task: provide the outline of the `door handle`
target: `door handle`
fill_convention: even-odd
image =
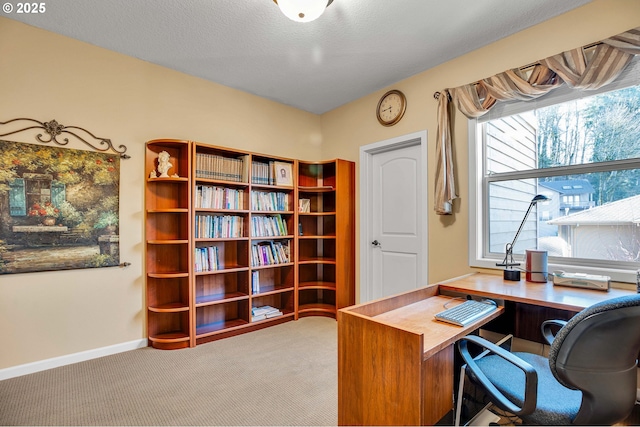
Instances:
[[[375,240],[370,243],[375,247],[381,247],[381,243],[377,240]]]

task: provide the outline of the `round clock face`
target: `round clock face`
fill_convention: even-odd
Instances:
[[[380,100],[377,107],[377,118],[380,123],[385,126],[390,126],[396,124],[402,117],[406,108],[406,100],[404,94],[397,90],[391,90],[383,95]]]

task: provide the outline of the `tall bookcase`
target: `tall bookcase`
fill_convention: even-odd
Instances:
[[[149,344],[157,348],[168,349],[184,348],[192,345],[192,328],[191,313],[193,305],[191,287],[192,270],[191,241],[191,182],[190,145],[189,141],[171,140],[160,140],[147,142],[145,161],[146,181],[145,204],[147,329]],[[157,157],[162,152],[169,153],[170,176],[165,178],[152,177],[158,166]]]
[[[348,161],[306,162],[195,142],[163,139],[146,142],[146,183],[147,313],[149,344],[157,348],[171,349],[188,347],[311,315],[336,317],[338,309],[355,303],[354,238],[354,164]],[[157,158],[161,151],[170,153],[170,178],[156,178]],[[267,314],[257,312],[265,307],[271,307]]]
[[[322,162],[309,162],[299,161],[298,178],[299,229],[298,244],[298,316],[317,315],[336,317],[338,309],[354,304],[355,270],[355,231],[354,227],[355,213],[354,163],[343,160],[333,160]]]

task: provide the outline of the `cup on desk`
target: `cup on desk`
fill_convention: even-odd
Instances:
[[[526,281],[535,282],[546,283],[548,276],[548,255],[547,251],[533,250],[526,250]]]

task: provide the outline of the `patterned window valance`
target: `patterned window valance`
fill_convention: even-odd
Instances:
[[[470,118],[476,118],[486,114],[498,101],[535,99],[563,84],[582,90],[594,90],[609,84],[617,78],[634,56],[640,54],[640,26],[589,46],[575,49],[538,61],[528,73],[523,69],[513,69],[479,81],[459,87],[441,90],[438,97],[438,121],[436,155],[435,212],[442,215],[452,214],[451,202],[456,198],[451,139],[451,125],[449,104],[454,103],[461,112]]]

